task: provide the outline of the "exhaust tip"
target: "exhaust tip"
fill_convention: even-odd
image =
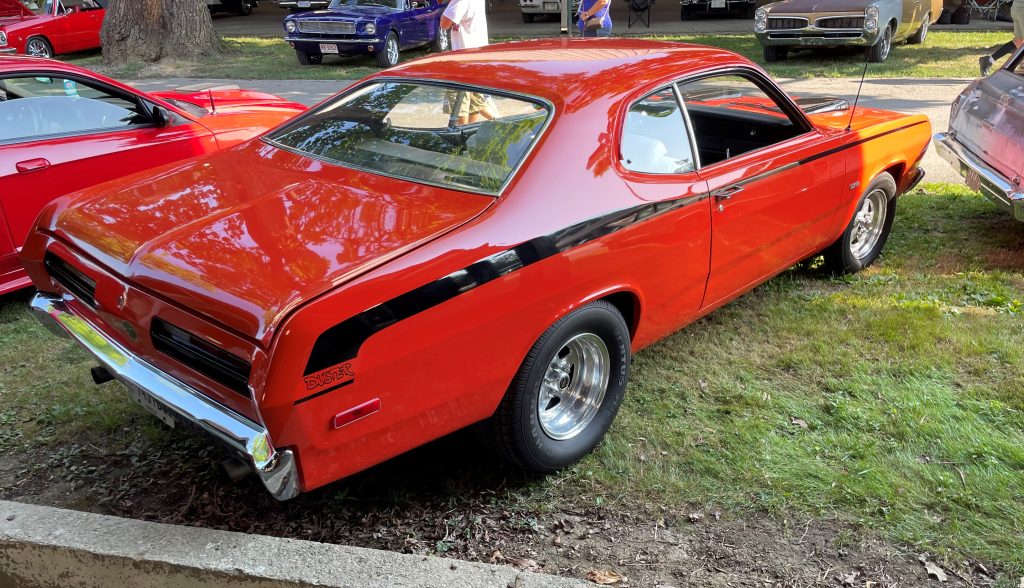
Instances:
[[[237,482],[247,477],[254,472],[252,466],[248,463],[233,457],[222,460],[221,464],[228,476],[233,482]]]
[[[104,366],[97,366],[90,369],[91,376],[95,384],[99,385],[110,381],[114,379],[114,377]]]

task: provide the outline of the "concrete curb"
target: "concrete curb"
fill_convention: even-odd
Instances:
[[[520,571],[509,567],[335,545],[141,521],[47,507],[0,501],[0,586],[13,588],[130,586],[139,588],[238,587],[266,588],[319,586],[353,588],[404,587],[467,588],[471,587],[558,588],[589,585],[581,581]]]

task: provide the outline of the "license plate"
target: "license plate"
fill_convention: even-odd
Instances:
[[[126,383],[125,385],[129,392],[131,399],[138,403],[166,424],[172,428],[176,425],[174,416],[163,404],[149,393],[138,386]]]
[[[299,0],[297,3],[297,7],[302,8],[307,8],[311,7],[311,2],[308,0]]]
[[[800,45],[826,45],[835,42],[824,38],[812,37],[800,37]]]
[[[980,191],[981,180],[978,172],[972,169],[968,169],[965,178],[965,182],[968,187],[976,191]]]
[[[544,1],[543,6],[545,10],[558,11],[559,9],[559,4],[556,2],[545,2]]]
[[[711,0],[711,8],[725,8],[726,6],[726,0]]]
[[[339,53],[338,46],[335,44],[319,44],[320,52],[326,54],[335,54]]]

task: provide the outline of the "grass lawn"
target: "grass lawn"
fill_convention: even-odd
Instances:
[[[549,509],[581,499],[611,509],[680,507],[724,510],[734,516],[835,517],[920,552],[933,552],[950,562],[971,556],[999,568],[1006,579],[1024,574],[1024,311],[1024,226],[962,187],[932,184],[902,198],[890,241],[880,262],[859,275],[834,280],[808,268],[794,268],[717,312],[637,355],[624,407],[604,444],[574,469],[503,492],[478,488],[492,500]],[[95,387],[88,377],[89,358],[68,341],[53,338],[27,314],[24,294],[0,299],[0,454],[23,469],[16,476],[0,479],[0,496],[39,500],[46,487],[17,481],[88,463],[68,452],[70,447],[99,456],[55,502],[94,511],[123,493],[125,481],[155,459],[148,492],[160,493],[168,482],[184,485],[161,498],[173,515],[190,487],[214,503],[253,502],[257,511],[274,503],[252,486],[218,498],[215,457],[194,456],[196,442],[182,432],[169,432],[128,401],[118,383]],[[342,509],[365,509],[370,501],[385,501],[390,512],[404,508],[394,492],[417,492],[395,480],[417,475],[401,467],[385,470],[383,488],[361,496],[360,482],[341,482],[325,489],[327,497],[306,513],[299,501],[287,517],[294,523],[329,520]],[[75,487],[91,483],[99,491],[76,494]],[[131,459],[132,467],[109,465],[119,458]],[[438,469],[427,462],[410,468]]]
[[[300,66],[289,46],[281,39],[257,37],[234,37],[224,39],[229,52],[221,58],[195,63],[162,64],[155,67],[133,64],[119,68],[103,68],[100,55],[94,52],[69,56],[67,60],[84,67],[97,68],[109,75],[119,78],[158,77],[187,77],[243,79],[357,79],[379,70],[372,58],[327,58],[321,66]],[[897,45],[886,62],[869,66],[867,76],[872,77],[909,77],[972,78],[978,75],[977,57],[1009,39],[1006,32],[952,32],[932,31],[923,45]],[[769,64],[763,62],[760,46],[752,34],[694,35],[654,36],[650,38],[719,46],[739,53],[766,67],[773,76],[795,78],[832,77],[859,77],[864,65],[863,51],[857,50],[833,50],[815,54],[804,52],[793,54],[784,62]],[[403,53],[403,60],[428,54],[424,48]],[[514,40],[509,38],[495,38],[492,42]]]

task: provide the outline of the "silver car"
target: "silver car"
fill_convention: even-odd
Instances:
[[[937,152],[963,176],[968,186],[984,195],[1012,215],[1016,220],[1024,222],[1024,99],[1024,49],[1020,49],[1005,65],[988,76],[974,81],[953,101],[948,132],[935,135],[934,142]]]
[[[755,13],[755,35],[763,48],[764,59],[769,62],[784,60],[791,49],[845,46],[864,46],[868,61],[881,62],[887,58],[894,43],[906,40],[909,44],[919,44],[925,40],[930,24],[939,18],[943,0],[784,0],[762,6]]]

